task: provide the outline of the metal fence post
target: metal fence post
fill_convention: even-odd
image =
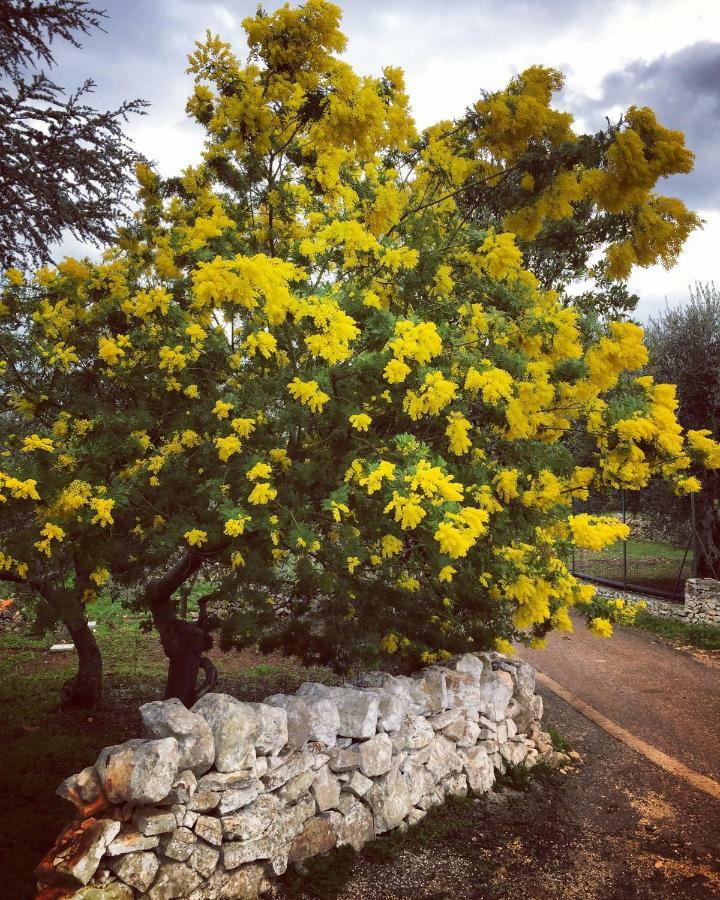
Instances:
[[[623,585],[627,590],[627,541],[625,538],[623,541]],[[626,514],[625,491],[622,487],[621,492],[622,518],[623,524],[626,524]]]
[[[693,572],[693,578],[698,578],[698,566],[699,560],[697,527],[696,526],[696,510],[695,497],[694,493],[690,493],[691,507],[691,520],[692,536],[693,558],[692,570]]]

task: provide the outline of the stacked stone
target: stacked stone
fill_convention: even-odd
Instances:
[[[720,625],[720,581],[707,578],[697,578],[686,581],[685,594],[686,621],[702,624]]]
[[[259,703],[245,703],[225,694],[208,693],[189,711],[177,700],[147,703],[140,710],[147,737],[103,749],[94,765],[67,779],[57,791],[77,808],[77,819],[65,830],[37,870],[41,899],[105,900],[256,897],[268,887],[268,878],[285,872],[288,865],[348,844],[357,850],[380,834],[414,824],[449,796],[490,791],[497,773],[520,764],[532,766],[541,758],[560,763],[539,723],[543,701],[534,693],[535,671],[530,665],[494,654],[461,655],[447,667],[428,667],[413,677],[374,673],[363,676],[355,686],[332,687],[305,682],[294,695],[276,694]]]
[[[644,602],[647,612],[658,617],[699,624],[720,625],[720,580],[699,579],[688,579],[685,585],[684,603],[666,601],[636,593],[622,591],[596,586],[598,594],[610,597],[622,597],[631,603]]]

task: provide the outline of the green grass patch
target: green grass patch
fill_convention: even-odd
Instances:
[[[549,735],[554,749],[558,752],[565,753],[569,753],[573,748],[571,744],[554,725],[548,723],[547,732]]]
[[[678,641],[705,650],[720,650],[720,627],[697,623],[687,623],[680,620],[668,619],[656,616],[642,609],[637,615],[634,626],[658,635],[673,641]]]
[[[167,663],[156,634],[143,630],[144,616],[125,609],[121,604],[103,596],[88,608],[89,618],[97,621],[95,633],[103,655],[105,708],[91,714],[58,710],[59,686],[76,672],[76,653],[49,653],[50,646],[63,636],[61,630],[41,637],[15,633],[0,636],[0,794],[5,802],[0,820],[0,859],[7,861],[2,870],[0,897],[15,900],[28,900],[36,895],[32,871],[71,817],[71,806],[54,795],[55,789],[66,777],[93,763],[101,748],[142,735],[138,705],[163,697]],[[258,653],[213,655],[220,674],[219,689],[246,700],[259,700],[272,693],[294,691],[302,681],[335,681],[335,677],[325,669],[308,669],[280,657],[265,661]]]
[[[692,549],[686,553],[685,547],[666,542],[636,539],[629,539],[627,543],[627,582],[670,590],[675,588],[681,568],[684,576],[688,577],[692,573],[693,559]],[[574,558],[574,572],[596,577],[622,581],[624,576],[623,543],[619,541],[600,551],[576,550]]]

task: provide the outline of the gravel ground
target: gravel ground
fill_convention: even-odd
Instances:
[[[454,803],[435,813],[405,835],[382,838],[356,856],[344,851],[310,863],[306,874],[291,873],[278,883],[273,894],[279,900],[370,900],[485,898],[489,900],[644,900],[650,898],[720,898],[720,803],[669,775],[606,734],[554,695],[543,690],[547,718],[571,743],[586,760],[575,772],[540,779],[521,791],[506,786],[483,797]]]

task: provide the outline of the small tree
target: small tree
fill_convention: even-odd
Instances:
[[[139,158],[122,132],[129,114],[140,113],[147,104],[139,100],[127,101],[114,111],[97,112],[85,99],[95,86],[90,79],[69,96],[36,65],[54,66],[51,44],[58,38],[80,47],[75,34],[99,28],[104,13],[79,0],[44,0],[35,4],[21,0],[0,0],[0,267],[38,265],[50,260],[50,247],[68,232],[81,240],[101,244],[113,239],[117,219],[133,194],[133,167]]]
[[[549,108],[558,73],[529,69],[477,122],[443,123],[417,135],[399,69],[386,68],[380,78],[360,77],[336,55],[345,47],[336,6],[313,0],[304,6],[246,20],[251,59],[244,67],[222,40],[209,34],[189,59],[197,83],[187,109],[209,132],[202,163],[166,183],[139,166],[141,212],[100,264],[68,260],[26,282],[9,272],[0,337],[7,360],[0,387],[9,404],[2,436],[2,576],[38,591],[89,641],[82,605],[110,580],[132,587],[153,617],[170,662],[167,694],[192,704],[208,638],[204,623],[177,619],[173,593],[211,560],[224,572],[218,592],[239,598],[223,638],[228,646],[256,641],[343,669],[362,663],[408,668],[467,648],[504,647],[510,638],[539,643],[551,628],[569,628],[568,607],[593,590],[579,585],[563,563],[570,545],[601,547],[625,532],[615,520],[570,515],[570,501],[596,482],[637,486],[658,471],[682,492],[696,488],[674,410],[673,388],[631,378],[620,399],[605,400],[622,373],[642,367],[647,355],[638,326],[615,322],[584,344],[580,316],[525,268],[516,240],[458,203],[481,183],[500,189],[528,146],[572,139],[569,119]],[[649,176],[610,145],[603,165],[589,173],[579,164],[557,179],[566,195],[570,176],[642,217],[657,205]],[[656,177],[687,165],[682,141],[655,125],[647,131],[628,125],[614,140],[641,144]],[[594,465],[580,467],[561,438],[572,427],[590,435]],[[100,680],[78,641],[81,682],[96,699]],[[573,211],[573,199],[538,207],[543,223]],[[673,241],[694,220],[678,212]],[[472,136],[457,147],[456,135],[468,127]],[[658,237],[657,256],[672,252]]]
[[[720,296],[714,284],[698,284],[690,292],[689,303],[673,308],[668,307],[656,317],[651,319],[647,329],[648,346],[650,353],[649,371],[658,379],[671,379],[676,383],[680,402],[678,418],[688,431],[688,439],[697,447],[706,446],[706,442],[720,438]],[[720,578],[720,478],[717,471],[697,472],[703,481],[702,491],[696,496],[697,560],[698,574],[702,577]]]

